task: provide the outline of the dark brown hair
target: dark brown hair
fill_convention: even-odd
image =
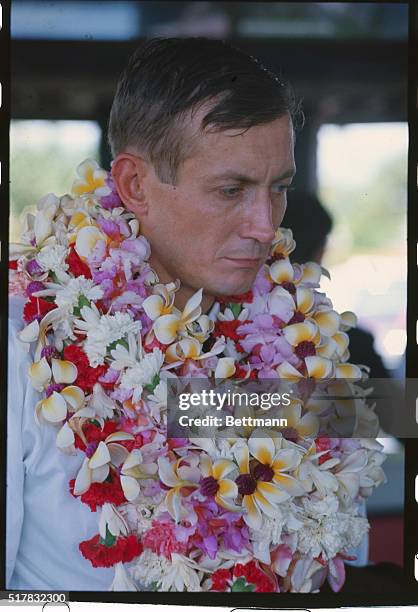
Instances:
[[[197,109],[208,103],[208,111],[202,120],[201,129],[222,130],[230,128],[240,128],[247,129],[252,126],[267,123],[288,113],[293,119],[301,113],[290,86],[266,68],[256,59],[222,41],[198,37],[194,38],[158,38],[145,41],[132,56],[120,78],[110,114],[108,137],[113,157],[132,145],[149,161],[153,164],[160,179],[165,182],[175,183],[179,165],[191,152],[192,139],[187,130],[187,121]]]

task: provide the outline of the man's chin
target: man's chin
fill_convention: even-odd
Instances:
[[[228,279],[223,283],[218,283],[216,289],[213,293],[211,290],[212,295],[219,296],[225,296],[240,295],[248,292],[251,288],[255,280],[256,275],[255,274],[245,282],[235,283],[231,282],[232,279]]]

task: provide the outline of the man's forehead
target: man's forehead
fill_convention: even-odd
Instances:
[[[293,138],[293,129],[290,118],[282,117],[270,123],[253,126],[247,129],[239,128],[213,131],[209,129],[203,132],[195,133],[193,137],[193,145],[189,150],[191,156],[184,162],[189,168],[193,168],[211,177],[226,178],[241,174],[249,179],[260,180],[260,172],[263,176],[268,170],[269,175],[285,178],[289,175],[294,173]]]

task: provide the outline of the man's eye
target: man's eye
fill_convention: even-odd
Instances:
[[[274,184],[276,185],[272,185],[272,189],[274,192],[275,193],[285,193],[293,190],[294,188],[289,185],[281,184]]]
[[[239,187],[222,187],[221,190],[222,195],[227,197],[232,198],[240,194],[243,188]]]

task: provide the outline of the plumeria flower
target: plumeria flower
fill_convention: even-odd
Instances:
[[[78,434],[83,440],[84,436],[82,428],[85,421],[89,419],[96,419],[102,428],[106,419],[114,417],[115,403],[111,398],[107,396],[100,384],[96,383],[93,388],[93,392],[85,403],[81,403],[77,406],[70,406],[68,411],[73,413],[71,417],[65,422],[57,434],[56,443],[57,447],[63,452],[67,454],[75,454],[75,434]]]
[[[317,310],[309,314],[308,320],[312,320],[317,326],[322,336],[332,337],[338,332],[340,324],[340,316],[335,310],[323,308],[324,309]]]
[[[199,361],[217,355],[223,351],[225,346],[225,342],[223,337],[217,339],[211,350],[206,353],[202,353],[202,344],[195,338],[184,338],[170,345],[165,352],[165,360],[172,368],[182,364],[189,359]]]
[[[203,290],[199,289],[187,302],[182,312],[173,306],[171,314],[163,314],[154,320],[153,330],[158,341],[164,344],[170,344],[177,339],[178,335],[186,336],[193,332],[192,323],[198,320],[201,315],[201,311],[200,302],[201,304]],[[146,299],[144,302],[144,308],[148,315],[150,308],[147,312],[145,305]]]
[[[358,322],[357,317],[353,312],[349,311],[345,311],[342,313],[340,313],[340,327],[341,331],[347,331],[357,326]]]
[[[335,366],[335,377],[338,378],[358,380],[362,380],[362,373],[361,369],[357,365],[349,363],[336,363]]]
[[[110,191],[107,187],[105,181],[108,173],[100,167],[96,160],[92,159],[87,159],[79,165],[76,170],[77,178],[73,183],[72,190],[72,194],[75,196],[79,196],[90,193],[98,195],[105,195]],[[106,188],[106,193],[102,192],[104,187]]]
[[[316,488],[320,495],[323,497],[338,490],[338,482],[335,476],[330,470],[338,464],[340,460],[336,457],[329,458],[321,463],[317,462],[319,458],[328,453],[328,450],[316,452],[316,446],[313,441],[311,446],[303,457],[299,465],[296,470],[296,476],[302,484],[306,491],[309,492]]]
[[[368,456],[365,449],[358,449],[357,451],[351,452],[341,460],[333,471],[339,485],[339,495],[348,496],[353,499],[357,496],[360,486],[361,472],[366,468],[368,461]]]
[[[300,460],[297,451],[290,449],[281,450],[276,453],[273,440],[269,437],[260,438],[252,437],[245,443],[237,443],[234,450],[234,454],[239,467],[240,474],[236,480],[239,494],[242,495],[242,504],[246,511],[244,519],[249,526],[255,529],[261,529],[263,521],[263,513],[273,518],[277,512],[277,504],[289,499],[293,495],[303,494],[303,489],[293,477],[286,473],[288,470],[296,468]],[[250,450],[252,456],[259,462],[250,470]]]
[[[270,248],[270,257],[268,261],[270,264],[270,260],[274,261],[286,258],[293,252],[296,247],[296,243],[293,238],[293,234],[292,230],[287,228],[279,227],[276,231],[272,244]]]
[[[164,315],[171,314],[174,307],[175,293],[179,287],[179,282],[166,285],[158,284],[153,287],[153,295],[151,295],[143,301],[142,306],[148,317],[153,321]]]
[[[187,511],[182,508],[181,499],[181,493],[182,489],[194,489],[199,487],[201,473],[198,467],[199,459],[198,455],[188,455],[172,463],[165,457],[158,457],[159,476],[164,485],[169,488],[165,498],[165,504],[170,514],[177,522],[187,517]]]
[[[315,438],[318,432],[320,423],[318,418],[308,410],[306,410],[302,417],[302,405],[300,401],[293,398],[288,406],[284,406],[280,408],[280,418],[285,418],[287,421],[287,427],[281,430],[283,436],[289,438],[295,437],[296,439],[300,437],[305,438]]]
[[[134,501],[138,496],[140,492],[140,486],[137,480],[144,479],[148,479],[154,476],[158,470],[157,464],[153,462],[148,463],[144,461],[143,454],[146,450],[148,445],[144,445],[141,449],[134,448],[127,456],[120,468],[120,477],[121,485],[125,498],[130,502]]]
[[[290,293],[294,296],[297,286],[304,284],[310,287],[318,287],[322,273],[330,276],[325,269],[318,264],[311,262],[302,265],[296,264],[292,264],[288,258],[284,258],[273,262],[269,268],[269,275],[271,280],[275,283],[282,286]]]
[[[91,254],[99,241],[101,241],[106,244],[107,240],[106,235],[95,225],[88,225],[82,227],[77,231],[75,243],[75,250],[81,259],[86,260]]]
[[[57,213],[59,205],[59,199],[54,194],[50,193],[42,198],[37,205],[38,210],[36,215],[28,214],[25,218],[24,230],[22,234],[22,244],[14,243],[9,243],[9,257],[12,261],[17,259],[22,256],[30,257],[36,255],[43,247],[56,244],[56,238],[53,234],[53,221]]]
[[[45,356],[42,359],[32,364],[29,368],[28,373],[32,384],[36,390],[41,392],[46,388],[47,394],[47,398],[40,400],[37,404],[35,410],[35,416],[38,421],[40,414],[46,420],[54,423],[59,422],[65,419],[69,406],[72,411],[78,410],[84,403],[84,392],[78,387],[71,384],[76,380],[78,374],[76,366],[72,362],[53,358],[51,360],[51,367]]]
[[[72,244],[76,243],[77,237],[82,228],[95,226],[97,229],[97,226],[93,219],[91,215],[91,211],[82,208],[74,211],[69,221],[68,226],[68,243]]]
[[[376,487],[387,482],[387,478],[381,466],[387,457],[382,451],[381,453],[382,445],[376,440],[369,439],[365,441],[363,439],[362,444],[370,445],[371,449],[371,452],[369,451],[367,464],[360,473],[360,490],[359,492],[362,497],[369,497],[375,487]]]
[[[321,275],[325,276],[329,279],[331,278],[329,271],[325,268],[314,262],[310,261],[301,265],[301,273],[300,282],[310,287],[318,287],[320,282]]]
[[[321,335],[317,326],[309,320],[302,323],[297,323],[283,328],[283,334],[289,344],[294,347],[294,352],[300,359],[304,361],[308,378],[320,379],[330,377],[333,369],[333,365],[331,360],[316,354],[322,347],[327,344],[327,339],[322,344]],[[305,376],[286,360],[276,368],[279,377],[294,380],[300,379]]]
[[[120,431],[108,435],[105,440],[98,443],[94,442],[87,444],[86,452],[86,456],[78,473],[75,481],[74,490],[74,495],[80,495],[87,491],[93,482],[103,482],[108,477],[111,464],[118,466],[122,459],[126,457],[127,450],[117,442],[134,440],[134,435]]]
[[[189,333],[202,344],[208,339],[210,335],[214,330],[215,324],[207,315],[201,315],[197,320],[193,321],[189,324],[188,329]]]
[[[219,459],[213,462],[207,454],[200,455],[200,462],[199,467],[201,471],[203,478],[200,484],[200,492],[206,496],[214,496],[215,501],[221,506],[232,511],[236,511],[241,508],[232,502],[238,496],[238,488],[235,482],[224,477],[236,470],[236,466],[234,462],[226,459]]]

